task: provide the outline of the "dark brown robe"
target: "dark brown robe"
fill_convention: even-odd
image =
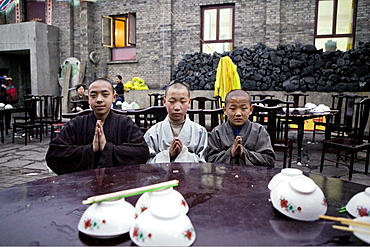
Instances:
[[[111,111],[105,121],[103,127],[106,139],[106,144],[103,151],[93,152],[92,142],[94,137],[96,122],[97,120],[93,113],[85,116],[79,116],[74,119],[70,120],[57,136],[50,142],[48,151],[46,155],[46,161],[48,166],[57,174],[62,174],[97,168],[138,164],[144,164],[147,160],[149,156],[149,150],[147,145],[140,130],[130,117],[118,114]]]

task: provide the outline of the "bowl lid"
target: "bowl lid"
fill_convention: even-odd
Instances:
[[[284,168],[281,170],[281,174],[282,173],[285,175],[294,176],[299,175],[303,175],[303,174],[302,170],[301,170],[294,168]]]
[[[316,185],[313,180],[305,176],[296,176],[292,178],[291,179],[289,182],[290,186],[295,190],[300,193],[302,193],[306,194],[314,192],[316,188]]]

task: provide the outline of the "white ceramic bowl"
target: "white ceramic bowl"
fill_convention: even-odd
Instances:
[[[270,181],[268,185],[268,189],[272,190],[274,187],[282,181],[286,179],[290,178],[294,176],[304,176],[302,171],[298,169],[292,168],[283,168],[280,173],[276,174]]]
[[[123,198],[122,199],[111,201],[106,201],[98,203],[95,203],[88,207],[82,216],[79,222],[78,226],[78,230],[92,237],[99,238],[113,238],[125,233],[129,231],[135,219],[135,208]]]
[[[14,107],[10,104],[6,104],[4,108],[7,109],[12,109]]]
[[[182,195],[177,191],[172,188],[174,187],[169,187],[169,188],[161,190],[151,191],[153,192],[147,192],[141,195],[137,202],[135,206],[136,214],[138,216],[147,209],[155,205],[163,206],[164,205],[170,203],[176,203],[180,208],[181,212],[185,214],[188,212],[189,208],[187,203]]]
[[[0,108],[6,107],[5,106],[5,104],[4,103],[0,103]]]
[[[321,189],[317,186],[313,180],[305,176],[294,176],[290,178],[282,181],[273,188],[270,193],[270,198],[273,205],[278,211],[285,215],[289,217],[297,220],[308,221],[312,221],[317,220],[319,215],[325,214],[327,210],[327,206],[326,199]]]
[[[368,244],[370,244],[370,234],[363,233],[358,231],[359,232],[354,232],[354,235],[360,239]],[[370,217],[366,217],[366,216],[364,217],[359,217],[354,219],[354,221],[358,222],[362,222],[370,224]],[[364,231],[369,231],[369,229],[367,228],[362,227],[358,226],[349,226],[350,229]]]
[[[367,187],[364,192],[360,192],[353,196],[348,202],[346,206],[346,208],[347,212],[351,214],[354,217],[358,217],[369,216],[370,214],[370,187]]]
[[[190,246],[195,241],[196,235],[194,228],[188,216],[180,212],[180,207],[176,204],[170,203],[163,206],[158,205],[158,204],[146,210],[138,216],[130,231],[130,239],[136,244],[140,246]]]

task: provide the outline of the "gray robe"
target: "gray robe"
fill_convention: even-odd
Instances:
[[[243,150],[244,158],[231,158],[231,148],[234,142],[235,138],[231,125],[228,121],[214,128],[210,134],[209,139],[207,157],[207,161],[213,163],[227,163],[243,165],[251,165],[273,167],[275,162],[275,154],[271,144],[269,135],[263,126],[257,123],[252,122],[248,120],[242,128],[239,134],[242,138]]]
[[[205,156],[208,140],[207,132],[205,128],[198,124],[190,120],[188,116],[187,116],[184,124],[180,132],[178,137],[183,144],[183,149],[173,162],[205,162]],[[168,116],[163,121],[158,123],[153,126],[145,133],[144,138],[149,147],[150,155],[147,163],[166,163],[170,162],[169,148],[174,137],[173,135]]]

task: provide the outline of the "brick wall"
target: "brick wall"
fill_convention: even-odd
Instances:
[[[103,76],[111,78],[116,74],[121,74],[124,82],[136,76],[145,79],[150,88],[154,89],[162,87],[170,81],[171,73],[178,63],[187,54],[192,54],[200,51],[200,40],[191,33],[191,30],[200,36],[201,6],[220,4],[235,4],[235,47],[252,47],[260,42],[274,48],[279,44],[291,44],[298,42],[305,44],[313,44],[315,9],[315,0],[193,0],[185,1],[161,0],[162,4],[172,11],[189,28],[185,27],[155,0],[98,0],[94,3],[81,1],[76,6],[69,1],[61,1],[53,0],[52,25],[59,27],[60,41],[60,64],[67,58],[73,56],[81,60],[87,60],[87,65],[85,79],[86,83],[97,77]],[[133,62],[110,62],[110,49],[101,46],[101,16],[124,14],[135,11],[137,19],[137,60]],[[370,0],[358,0],[356,43],[360,41],[368,42],[370,37],[369,19],[370,11]],[[101,61],[97,64],[93,64],[88,60],[88,56],[92,51],[96,51]],[[0,22],[10,23],[14,18],[10,12],[8,18],[4,18],[4,14],[0,13]]]

